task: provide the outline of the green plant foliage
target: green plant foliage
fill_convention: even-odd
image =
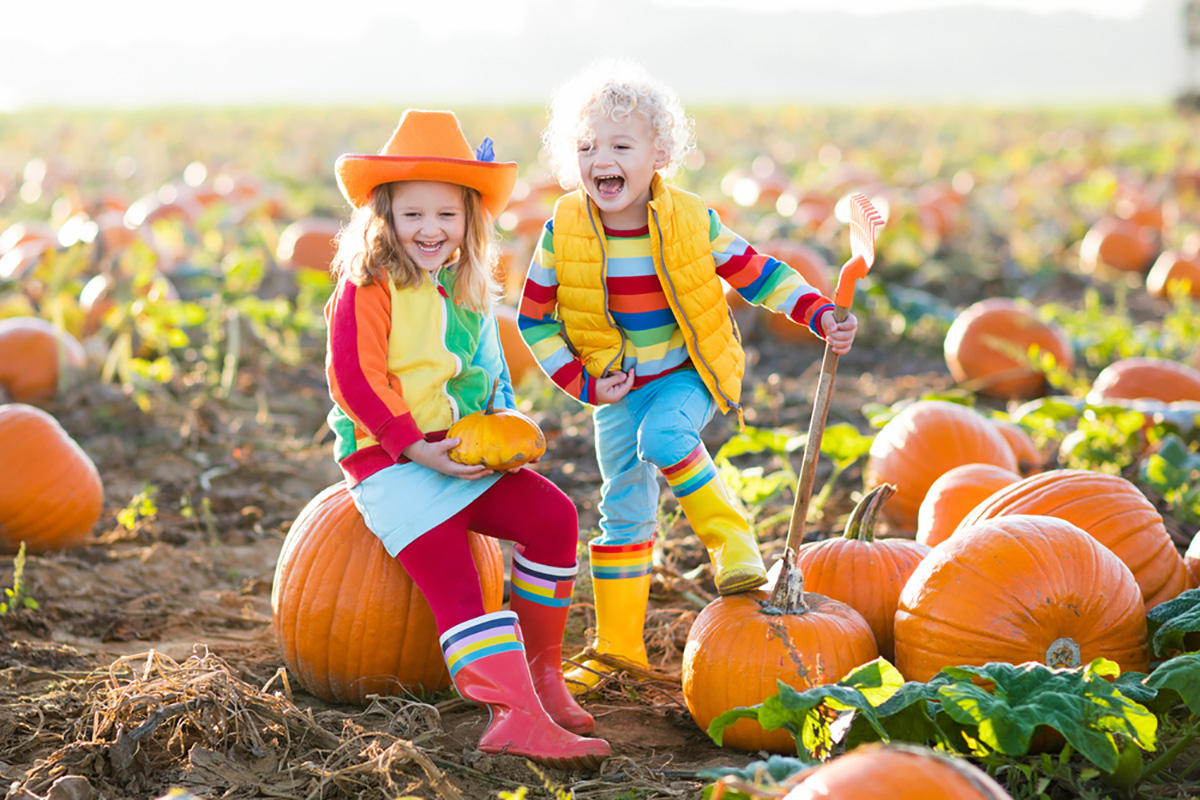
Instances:
[[[39,604],[33,597],[29,595],[25,586],[26,544],[22,541],[13,562],[14,573],[12,587],[4,589],[4,600],[0,602],[0,614],[5,614],[22,608],[30,610],[38,610]]]
[[[1166,657],[1175,654],[1200,650],[1200,643],[1189,648],[1186,635],[1200,632],[1200,589],[1191,589],[1182,593],[1177,597],[1160,604],[1148,612],[1147,616],[1151,640],[1151,646],[1155,656]]]
[[[1145,459],[1139,467],[1139,478],[1161,494],[1177,517],[1182,521],[1200,524],[1200,455],[1195,444],[1188,446],[1175,434],[1166,434],[1160,443],[1158,451]]]

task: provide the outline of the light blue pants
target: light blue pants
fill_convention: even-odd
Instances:
[[[700,445],[700,431],[713,417],[716,407],[710,393],[695,370],[680,370],[657,379],[629,393],[618,403],[598,406],[593,413],[597,456],[603,482],[599,504],[601,536],[592,542],[602,545],[622,545],[642,543],[653,537],[657,524],[660,470],[680,462]]]

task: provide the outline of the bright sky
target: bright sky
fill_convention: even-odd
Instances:
[[[341,0],[334,15],[326,4],[261,2],[253,0],[208,0],[201,4],[188,4],[186,17],[176,10],[182,6],[160,0],[58,0],[51,2],[10,2],[0,12],[0,41],[34,38],[51,52],[64,53],[85,42],[121,46],[147,40],[167,41],[190,45],[207,45],[235,38],[285,39],[295,37],[331,41],[350,41],[364,34],[378,18],[403,16],[417,19],[426,38],[448,38],[461,29],[520,30],[535,4],[530,0]],[[1046,13],[1074,11],[1112,18],[1136,16],[1146,0],[851,0],[658,0],[658,5],[727,7],[748,10],[805,9],[870,14],[970,5],[981,5]],[[561,0],[566,6],[591,6],[593,0]]]
[[[656,8],[658,19],[700,8],[736,17],[753,12],[811,10],[876,15],[906,11],[978,6],[1038,13],[1077,12],[1108,20],[1134,19],[1154,4],[1184,0],[339,0],[335,3],[300,0],[285,5],[274,0],[207,0],[183,5],[155,0],[6,0],[0,4],[0,42],[11,70],[0,71],[0,111],[47,104],[118,106],[165,103],[258,102],[274,95],[282,101],[327,102],[334,95],[356,103],[387,99],[388,95],[438,91],[451,100],[469,90],[497,98],[519,78],[542,96],[550,88],[531,85],[576,68],[564,62],[601,47],[644,49],[653,45],[619,34],[634,10]],[[779,68],[782,56],[820,60],[825,52],[789,53],[747,50],[757,38],[751,30],[739,41],[742,72]],[[678,58],[677,67],[714,72],[714,62],[707,51],[724,46],[725,29],[705,33],[712,43],[676,56],[659,47],[653,54],[658,59]],[[562,31],[595,24],[605,33],[568,42],[542,40],[550,14],[559,25],[553,36],[564,39]],[[466,34],[477,42],[497,42],[494,55],[473,44],[469,53],[443,55],[438,47]],[[381,44],[393,30],[416,33],[423,48],[406,48],[399,33],[393,55]],[[370,64],[372,87],[351,83],[353,66]],[[878,51],[905,46],[885,34]],[[538,56],[556,61],[558,67],[543,69],[535,64]],[[935,49],[962,43],[938,40]]]

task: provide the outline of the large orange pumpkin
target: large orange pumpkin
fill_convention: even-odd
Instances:
[[[1171,291],[1171,284],[1187,282],[1190,286],[1189,291],[1192,298],[1200,298],[1200,253],[1188,255],[1177,249],[1169,249],[1162,252],[1151,267],[1146,279],[1147,292],[1156,297],[1168,297]]]
[[[980,414],[972,409],[949,401],[921,400],[911,404],[886,423],[872,442],[865,471],[865,483],[868,487],[889,482],[897,487],[897,495],[883,510],[884,517],[895,526],[915,533],[920,505],[932,483],[951,468],[970,463],[988,463],[1016,472],[1018,465],[1013,451],[1001,433]]]
[[[705,730],[718,715],[730,709],[758,704],[777,693],[779,680],[799,690],[836,682],[854,668],[879,657],[870,626],[858,612],[841,602],[801,589],[802,603],[794,610],[771,607],[767,592],[759,590],[721,597],[704,608],[694,621],[685,646],[682,668],[682,689],[687,707],[698,726]],[[753,719],[741,719],[724,731],[722,744],[739,750],[795,754],[795,739],[784,729],[767,732]]]
[[[1186,589],[1188,584],[1187,570],[1159,513],[1136,485],[1121,477],[1085,470],[1061,469],[1030,476],[999,490],[977,506],[967,515],[951,538],[957,537],[962,529],[983,521],[1013,514],[1054,516],[1076,525],[1111,550],[1132,572],[1142,592],[1147,610],[1173,598]]]
[[[913,571],[931,548],[925,544],[901,538],[875,539],[874,528],[877,514],[896,490],[890,484],[884,484],[871,490],[855,508],[842,536],[803,544],[797,549],[796,563],[802,572],[807,590],[845,603],[860,613],[871,627],[881,656],[889,660],[893,659],[893,621],[900,591]]]
[[[1123,671],[1149,671],[1150,654],[1145,604],[1133,573],[1115,554],[1078,526],[1055,517],[1018,514],[986,519],[962,528],[923,559],[901,594],[895,621],[896,667],[907,680],[928,681],[946,666],[1038,662],[1054,667],[1077,667],[1101,656],[1117,663]]]
[[[1043,458],[1036,444],[1028,432],[1019,424],[1006,419],[996,418],[990,418],[989,422],[1001,433],[1008,442],[1017,460],[1019,471],[1022,475],[1037,471],[1043,466]]]
[[[422,594],[397,559],[389,556],[380,540],[366,527],[342,481],[323,490],[307,504],[288,530],[276,567],[272,591],[273,631],[288,670],[306,691],[328,702],[364,703],[368,694],[390,695],[443,689],[450,685],[432,612]],[[500,610],[503,591],[503,561],[497,540],[471,533],[471,548],[482,587],[486,611]]]
[[[7,394],[9,400],[20,402],[33,402],[49,400],[60,390],[68,385],[75,375],[86,364],[86,355],[80,343],[71,335],[58,329],[48,321],[34,317],[11,317],[0,321],[0,391]]]
[[[1072,345],[1058,328],[1039,319],[1033,305],[1009,298],[991,298],[976,302],[961,312],[952,323],[944,340],[944,355],[948,368],[957,382],[971,384],[979,394],[1004,398],[1030,398],[1044,394],[1046,383],[1044,373],[1029,355],[1031,348],[1053,355],[1056,364],[1067,371],[1074,367]]]
[[[23,540],[30,554],[68,548],[81,544],[94,528],[103,510],[103,487],[97,468],[90,458],[49,413],[32,406],[11,402],[0,407],[0,553],[16,553]]]
[[[1087,397],[1088,403],[1101,404],[1107,400],[1155,399],[1170,402],[1183,400],[1200,402],[1200,371],[1181,363],[1165,359],[1148,357],[1130,357],[1113,362],[1097,376]]]
[[[990,464],[966,464],[951,469],[938,478],[931,486],[918,510],[918,526],[916,540],[931,547],[949,538],[967,514],[993,493],[1020,480],[1021,476],[1016,472]]]
[[[869,744],[860,747],[827,763],[802,773],[800,782],[784,796],[784,800],[958,800],[1011,800],[1011,796],[985,772],[964,758],[948,755],[927,748],[893,744],[889,745]]]

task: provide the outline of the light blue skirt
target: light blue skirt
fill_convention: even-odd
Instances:
[[[391,465],[371,475],[348,490],[369,529],[379,537],[390,556],[394,557],[409,544],[434,527],[444,522],[468,506],[496,483],[505,473],[495,472],[476,481],[447,475],[414,462]]]

